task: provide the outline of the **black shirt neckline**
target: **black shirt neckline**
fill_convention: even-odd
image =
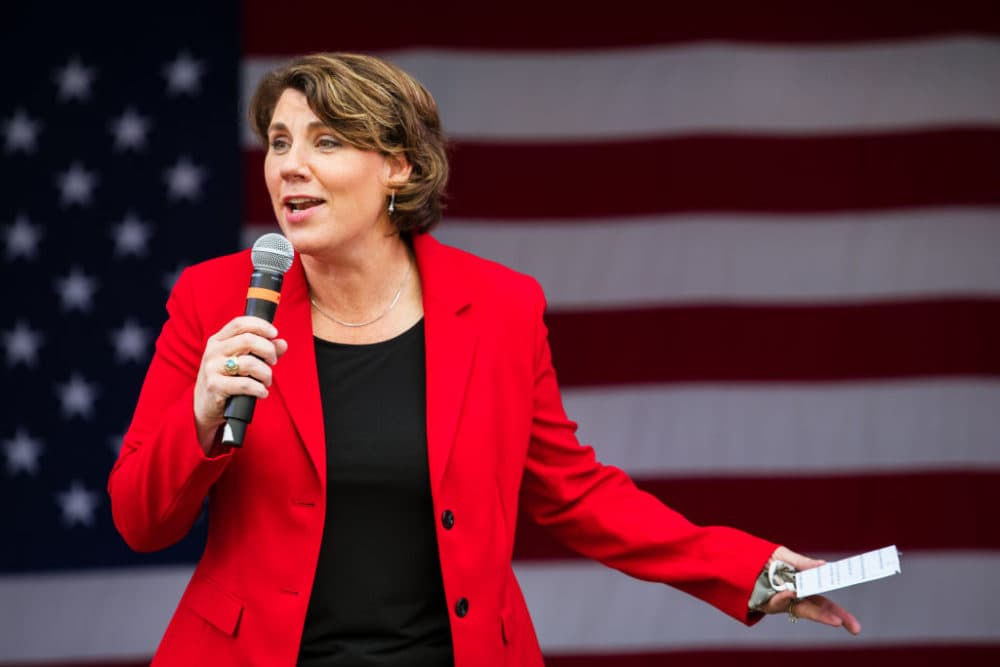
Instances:
[[[360,351],[378,349],[391,346],[397,343],[407,340],[418,332],[423,326],[424,318],[422,317],[409,328],[393,337],[384,340],[371,343],[347,343],[328,340],[314,335],[313,337],[316,344],[326,347],[339,350],[353,350]]]

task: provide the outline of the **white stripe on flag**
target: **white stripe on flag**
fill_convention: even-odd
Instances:
[[[566,413],[579,424],[579,440],[593,444],[598,458],[637,477],[744,474],[815,474],[1000,469],[1000,447],[994,446],[1000,429],[1000,379],[923,379],[917,380],[795,384],[705,385],[687,384],[563,389]]]
[[[472,140],[566,140],[714,132],[815,133],[888,130],[917,127],[1000,124],[1000,40],[975,37],[954,37],[812,46],[779,46],[706,43],[599,51],[533,52],[504,52],[449,50],[411,50],[381,53],[424,83],[437,99],[446,133],[453,138]],[[244,107],[263,73],[285,62],[280,58],[249,58],[243,65],[242,100]],[[248,146],[257,144],[248,131],[243,134]]]
[[[948,208],[805,215],[684,215],[585,222],[527,222],[518,224],[445,220],[436,234],[441,241],[489,258],[539,279],[553,308],[594,308],[697,301],[788,302],[798,301],[851,301],[948,295],[1000,295],[1000,208]]]
[[[790,624],[782,617],[764,619],[758,626],[748,629],[684,593],[633,579],[593,563],[523,563],[514,565],[546,654],[696,649],[757,648],[769,650],[800,646],[850,648],[921,643],[969,643],[996,640],[996,621],[1000,616],[1000,599],[991,583],[1000,579],[1000,553],[945,553],[937,554],[902,554],[900,576],[837,591],[829,596],[857,616],[863,627],[861,636],[852,636],[844,631],[810,623]],[[818,554],[831,560],[848,554]],[[942,614],[940,600],[951,600]]]
[[[835,599],[858,616],[865,630],[859,638],[840,631],[803,622],[791,627],[783,618],[768,619],[750,630],[686,595],[658,585],[637,581],[596,564],[583,562],[519,563],[515,566],[543,647],[549,654],[706,648],[773,648],[803,646],[871,647],[904,643],[965,643],[995,640],[995,624],[1000,615],[1000,600],[989,583],[1000,579],[1000,553],[903,553],[902,574],[885,580],[836,592]],[[80,660],[91,658],[136,658],[152,654],[192,572],[188,567],[0,577],[0,643],[5,661]],[[961,599],[943,614],[936,601]],[[955,598],[955,586],[961,586],[961,598]],[[35,632],[39,628],[55,628],[53,632]],[[831,559],[839,554],[817,554]]]
[[[4,661],[79,660],[94,658],[140,658],[152,655],[193,571],[193,566],[173,566],[32,575],[13,575],[0,578],[0,645],[3,649],[1,656]]]
[[[570,222],[523,222],[444,220],[434,235],[440,240],[536,277],[545,289],[549,304],[554,309],[594,309],[690,302],[748,302],[793,304],[797,302],[852,302],[883,299],[1000,295],[1000,208],[947,208],[806,215],[685,215]],[[249,247],[260,234],[277,230],[275,224],[246,225],[243,242]]]

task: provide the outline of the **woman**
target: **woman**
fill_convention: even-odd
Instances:
[[[208,496],[211,527],[205,551],[158,649],[154,665],[539,665],[542,655],[511,565],[516,517],[522,510],[575,551],[640,578],[674,585],[746,623],[782,611],[857,632],[861,628],[851,615],[822,597],[805,600],[790,608],[792,593],[768,591],[761,571],[773,556],[802,569],[819,563],[732,528],[695,526],[635,486],[622,471],[597,463],[592,449],[580,445],[562,408],[542,318],[545,300],[535,280],[436,242],[427,232],[437,223],[448,166],[435,102],[420,84],[390,64],[364,55],[330,54],[307,56],[263,78],[250,107],[253,128],[268,147],[263,170],[279,225],[296,251],[273,326],[259,319],[231,316],[243,308],[249,263],[247,251],[207,262],[185,271],[170,296],[166,323],[109,486],[116,526],[133,549],[161,550],[186,534]],[[226,398],[240,393],[258,397],[257,411],[241,450],[224,448],[219,436]]]

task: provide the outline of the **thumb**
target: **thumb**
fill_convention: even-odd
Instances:
[[[779,546],[774,552],[772,557],[792,565],[797,570],[804,570],[816,567],[825,564],[824,560],[809,558],[791,550],[784,546]]]

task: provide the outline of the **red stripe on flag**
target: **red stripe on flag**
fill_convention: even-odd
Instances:
[[[278,6],[267,0],[249,0],[244,3],[244,50],[253,55],[297,54],[312,51],[344,50],[379,51],[419,47],[435,47],[500,50],[535,49],[547,50],[622,47],[706,40],[745,41],[788,43],[844,41],[901,38],[954,33],[1000,33],[1000,11],[991,0],[963,0],[914,3],[907,0],[884,0],[878,3],[856,0],[828,3],[803,3],[789,0],[749,3],[710,1],[670,6],[638,0],[616,1],[613,12],[598,4],[594,11],[582,11],[578,5],[566,6],[518,0],[495,5],[448,0],[418,3],[394,3],[390,9],[379,3],[317,3],[306,0],[287,0]]]
[[[699,525],[729,525],[809,553],[838,552],[861,552],[894,543],[901,550],[1000,550],[1000,534],[991,515],[976,508],[1000,507],[1000,471],[982,472],[967,471],[896,474],[719,478],[636,479],[636,484]],[[514,558],[524,560],[576,559],[581,557],[560,544],[544,530],[522,515],[518,521]],[[759,501],[768,495],[795,501],[781,503],[778,511]]]
[[[1000,204],[1000,130],[980,129],[887,134],[783,137],[725,136],[645,139],[603,143],[456,143],[451,150],[452,177],[448,187],[446,217],[510,220],[548,218],[572,222],[584,218],[608,218],[699,211],[776,212],[813,212],[959,204]],[[262,173],[263,151],[247,150],[245,156],[246,210],[249,222],[260,223],[274,220]]]
[[[820,381],[931,376],[1000,376],[1000,300],[972,299],[813,306],[683,306],[643,309],[547,313],[555,367],[562,387],[697,381]]]

